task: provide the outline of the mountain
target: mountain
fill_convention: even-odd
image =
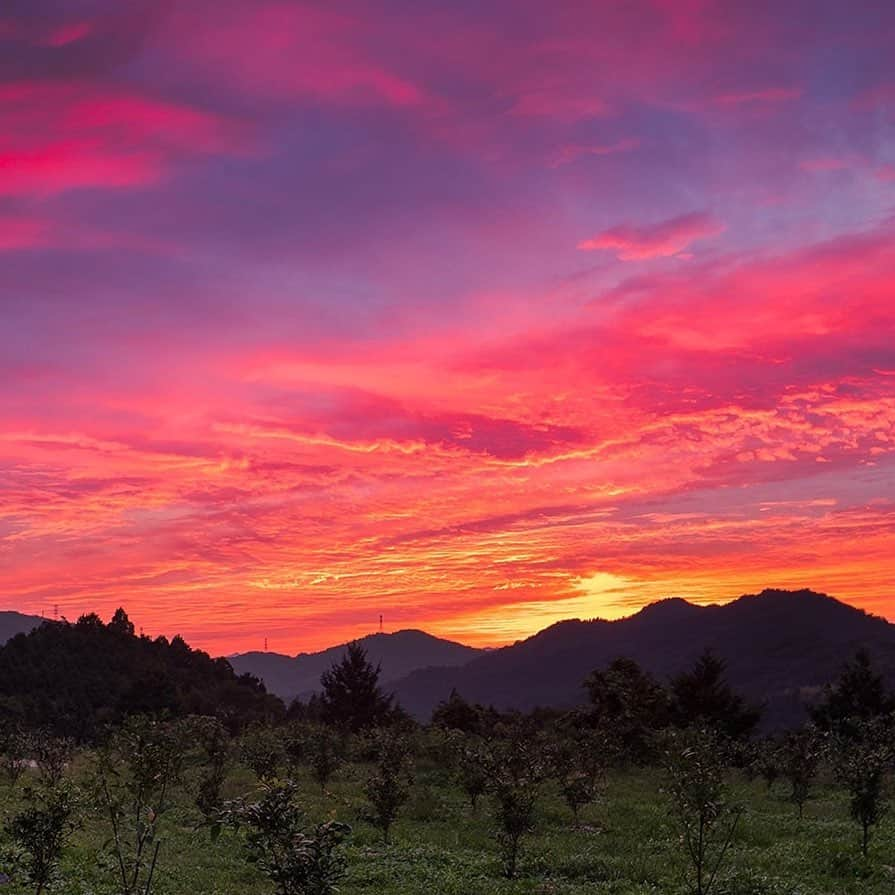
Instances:
[[[47,727],[59,734],[91,741],[108,725],[136,713],[165,713],[175,718],[195,714],[215,715],[233,728],[284,714],[284,706],[277,697],[267,694],[260,681],[250,676],[238,677],[226,659],[214,659],[202,651],[192,649],[180,638],[137,636],[125,613],[120,609],[107,625],[95,615],[85,615],[75,623],[47,621],[28,633],[19,633],[0,648],[0,728],[13,721],[28,727]]]
[[[656,602],[632,616],[616,621],[562,621],[514,645],[490,652],[459,668],[437,668],[415,671],[392,686],[403,707],[419,718],[428,719],[433,708],[455,688],[466,700],[526,711],[536,706],[570,707],[585,701],[582,681],[591,672],[621,656],[630,657],[662,680],[687,668],[705,648],[711,648],[727,662],[729,682],[750,699],[766,706],[763,726],[771,729],[798,723],[804,717],[805,707],[825,684],[837,678],[842,666],[860,647],[865,646],[890,683],[895,685],[895,625],[825,595],[808,590],[793,591],[765,590],[759,594],[743,596],[729,603],[701,607],[679,599]]]
[[[366,651],[370,661],[381,666],[381,682],[388,688],[392,682],[417,670],[435,666],[450,668],[461,666],[481,655],[484,651],[432,636],[422,631],[410,629],[391,633],[378,633],[364,637],[358,641]],[[317,653],[302,653],[292,657],[276,653],[252,652],[232,656],[228,659],[237,673],[249,673],[261,679],[269,691],[288,701],[297,696],[305,697],[319,689],[321,674],[344,656],[348,644],[341,644]]]
[[[13,611],[0,611],[0,644],[2,644],[18,634],[23,633],[27,633],[40,625],[45,620],[37,616],[26,615]]]

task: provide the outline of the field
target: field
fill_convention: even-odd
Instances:
[[[663,773],[649,769],[611,773],[603,799],[583,809],[579,829],[552,783],[544,784],[535,833],[525,838],[518,878],[504,879],[487,796],[482,799],[475,816],[447,771],[422,761],[417,768],[412,794],[393,829],[391,845],[383,846],[379,831],[364,820],[362,782],[369,769],[356,763],[342,769],[324,795],[310,778],[300,778],[302,798],[309,820],[340,819],[354,828],[346,851],[350,870],[340,889],[343,895],[476,895],[612,893],[616,895],[687,892],[683,849],[662,788]],[[800,823],[782,782],[768,792],[764,783],[733,775],[729,782],[731,798],[745,810],[715,891],[729,895],[890,895],[895,885],[895,826],[883,821],[874,837],[869,861],[860,858],[858,829],[850,819],[844,794],[827,783],[819,783]],[[184,788],[161,823],[163,842],[153,892],[163,895],[236,895],[274,892],[244,857],[239,833],[226,831],[214,843]],[[50,891],[67,895],[112,895],[117,892],[113,870],[102,848],[109,833],[94,808],[66,851],[60,880]],[[257,785],[250,771],[238,767],[226,778],[226,796],[245,795]],[[21,781],[14,792],[2,788],[3,812],[8,817],[17,804]],[[80,759],[74,777],[85,777]],[[1,891],[29,891],[8,885]]]

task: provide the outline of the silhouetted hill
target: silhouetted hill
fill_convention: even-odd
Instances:
[[[22,633],[27,633],[40,625],[45,620],[37,616],[26,615],[13,611],[0,611],[0,645],[1,645],[16,635]]]
[[[84,616],[75,623],[48,621],[28,633],[19,633],[0,648],[0,724],[14,721],[29,727],[48,727],[61,734],[87,740],[100,733],[104,726],[136,713],[164,713],[176,717],[194,714],[216,715],[233,728],[284,713],[282,701],[268,694],[260,681],[247,675],[239,678],[225,658],[213,659],[203,652],[191,649],[179,636],[172,639],[137,636],[121,609],[107,626],[95,615]]]
[[[460,666],[483,654],[483,651],[451,641],[438,638],[418,630],[403,630],[393,633],[378,633],[358,639],[372,663],[381,665],[381,682],[387,689],[390,683],[417,670],[434,666],[453,667]],[[240,673],[247,672],[263,680],[268,690],[288,701],[297,696],[305,697],[318,690],[322,673],[343,657],[348,644],[341,644],[316,653],[302,653],[292,657],[276,653],[250,652],[229,657],[233,668]]]
[[[570,707],[585,701],[581,683],[590,672],[621,656],[630,657],[662,679],[684,670],[708,646],[727,661],[729,681],[751,700],[767,704],[763,726],[778,727],[800,722],[804,715],[804,703],[814,698],[821,687],[837,677],[844,662],[861,646],[866,647],[890,682],[895,685],[895,625],[812,590],[790,591],[766,590],[759,594],[744,596],[728,604],[700,607],[680,599],[656,602],[627,619],[560,622],[523,641],[478,658],[461,668],[435,668],[415,672],[394,684],[394,690],[404,708],[419,718],[428,718],[435,705],[455,688],[465,699],[502,708],[527,710],[537,706]]]

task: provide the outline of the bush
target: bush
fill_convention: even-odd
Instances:
[[[323,823],[310,830],[305,827],[303,814],[295,802],[296,787],[293,782],[263,783],[263,792],[259,801],[236,800],[225,804],[220,815],[220,823],[212,828],[213,836],[218,835],[222,823],[237,829],[245,828],[247,857],[274,885],[279,895],[332,895],[346,871],[346,862],[340,847],[351,832],[346,824],[334,822]]]

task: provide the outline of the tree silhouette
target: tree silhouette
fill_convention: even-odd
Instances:
[[[369,662],[366,652],[356,641],[348,644],[346,654],[321,676],[321,708],[324,721],[345,728],[354,733],[387,723],[393,715],[393,697],[384,693],[379,686],[380,668]]]
[[[895,701],[885,686],[882,676],[875,671],[870,656],[863,648],[845,665],[837,683],[825,687],[824,699],[812,709],[811,716],[818,728],[849,738],[855,735],[858,722],[869,721],[889,715],[895,708]]]
[[[653,750],[653,734],[668,723],[668,697],[662,686],[633,660],[626,658],[615,659],[604,671],[595,671],[583,682],[591,701],[587,718],[591,725],[605,731],[611,731],[618,742],[623,743],[626,757],[636,762],[644,762],[651,757]]]
[[[761,716],[760,709],[747,705],[743,697],[733,691],[725,679],[725,662],[710,650],[706,650],[696,661],[692,668],[673,679],[671,686],[672,703],[671,707],[672,719],[677,727],[709,726],[735,740],[747,738],[754,730]]]

